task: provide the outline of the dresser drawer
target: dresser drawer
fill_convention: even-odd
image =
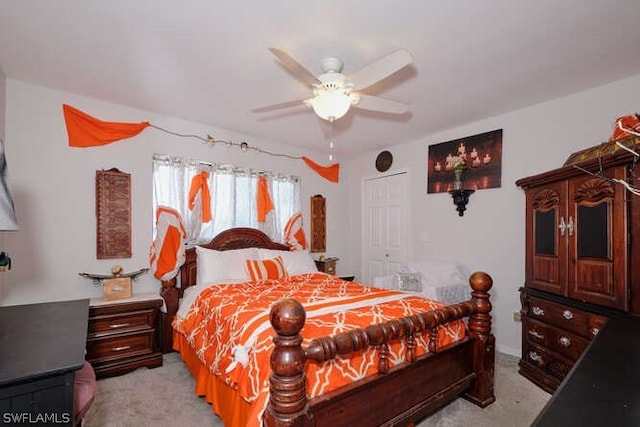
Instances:
[[[88,333],[95,336],[107,333],[114,333],[124,331],[140,330],[153,328],[155,316],[155,309],[150,309],[126,313],[106,315],[97,315],[89,320],[89,324]]]
[[[569,332],[548,324],[531,319],[523,319],[524,323],[524,329],[527,339],[531,342],[542,346],[552,351],[559,353],[572,360],[576,361],[589,344],[589,340],[576,334]]]
[[[153,353],[155,346],[155,331],[152,330],[147,332],[138,332],[106,337],[90,339],[88,342],[86,359],[97,362],[114,358],[119,359],[144,354]]]
[[[600,315],[583,311],[578,309],[531,296],[530,301],[529,310],[527,314],[530,318],[539,320],[545,323],[557,326],[567,331],[573,332],[583,337],[590,339],[595,336],[606,322],[607,318]]]
[[[555,355],[543,347],[534,344],[530,342],[526,342],[522,344],[524,351],[522,357],[524,361],[540,369],[550,376],[561,382],[567,374],[575,362]]]

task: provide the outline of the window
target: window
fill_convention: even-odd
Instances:
[[[181,214],[187,233],[187,243],[196,244],[207,242],[220,232],[233,227],[248,227],[260,229],[275,241],[283,241],[283,229],[291,216],[300,211],[300,181],[298,177],[238,167],[230,165],[219,165],[173,156],[155,155],[153,162],[153,221],[155,237],[155,213],[158,206],[167,206],[177,210]],[[208,172],[207,183],[211,197],[211,221],[203,223],[200,205],[201,191],[197,197],[193,210],[189,208],[189,196],[193,179],[202,172]],[[264,176],[268,184],[268,189],[274,208],[266,217],[265,222],[258,222],[257,201],[258,189],[258,180],[259,176]]]

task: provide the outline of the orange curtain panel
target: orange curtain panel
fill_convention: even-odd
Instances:
[[[197,194],[200,193],[202,223],[207,223],[212,220],[211,207],[211,199],[210,190],[208,184],[209,174],[207,171],[203,171],[193,177],[191,182],[188,201],[189,203],[189,209],[192,210],[195,208],[195,202]]]
[[[258,222],[266,222],[266,216],[270,211],[274,209],[273,203],[269,193],[268,184],[266,177],[262,175],[258,177],[257,186],[257,218]]]

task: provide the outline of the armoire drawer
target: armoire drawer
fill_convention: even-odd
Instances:
[[[560,304],[532,296],[530,299],[530,306],[527,314],[530,318],[539,320],[543,322],[577,334],[590,340],[594,336],[595,336],[606,322],[607,318],[597,314],[586,312],[576,308]]]
[[[539,345],[564,356],[574,361],[576,361],[589,344],[589,340],[576,334],[542,322],[527,318],[522,321],[526,323],[524,330],[527,339],[531,342]]]
[[[525,342],[523,345],[524,352],[521,358],[528,363],[540,369],[560,382],[567,374],[575,362],[555,355],[544,347],[538,346],[530,342]]]

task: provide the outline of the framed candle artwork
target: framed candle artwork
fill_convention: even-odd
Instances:
[[[500,129],[428,146],[427,177],[427,193],[433,193],[448,192],[456,190],[475,190],[501,187],[502,137],[503,131]]]

